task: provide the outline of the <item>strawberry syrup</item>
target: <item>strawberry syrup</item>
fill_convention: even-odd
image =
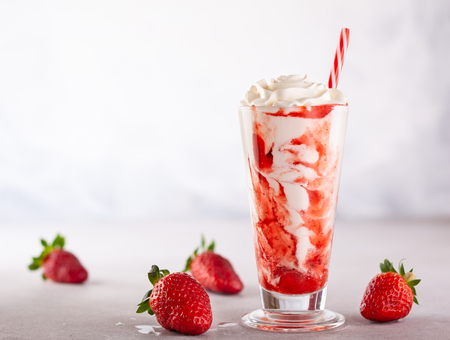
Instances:
[[[318,291],[326,285],[328,277],[328,268],[333,232],[336,203],[334,187],[338,171],[339,151],[329,145],[329,137],[331,125],[331,112],[335,105],[322,105],[309,108],[302,107],[286,115],[283,108],[274,113],[258,113],[253,107],[253,151],[254,163],[248,158],[254,206],[255,246],[260,285],[267,290],[284,294],[304,294]],[[277,170],[274,164],[274,144],[271,140],[270,134],[274,132],[269,123],[271,117],[285,117],[287,116],[312,121],[301,135],[280,146],[278,151],[284,154],[288,167],[300,169],[305,167],[314,170],[316,176],[311,180],[300,175],[290,183],[282,182],[275,174]],[[300,185],[308,195],[309,203],[306,209],[297,211],[302,221],[299,225],[292,226],[293,219],[289,210],[289,204],[285,191],[285,185]],[[306,226],[310,245],[301,264],[297,255],[299,242],[298,237],[291,231]],[[316,151],[319,156],[315,162],[307,162],[299,153],[297,148],[302,145]]]

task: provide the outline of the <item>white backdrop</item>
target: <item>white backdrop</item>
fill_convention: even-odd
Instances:
[[[249,216],[243,161],[236,108],[247,90],[255,81],[284,74],[307,73],[314,81],[327,82],[341,26],[353,29],[339,87],[350,100],[350,114],[337,216],[349,218],[425,217],[450,217],[450,211],[450,32],[450,2],[446,1],[341,1],[128,1],[48,1],[18,0],[0,2],[0,221],[99,220],[143,221],[168,219],[215,218],[240,218]]]

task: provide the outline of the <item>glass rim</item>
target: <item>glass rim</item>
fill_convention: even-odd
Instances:
[[[334,103],[321,104],[313,105],[305,105],[289,106],[285,107],[271,106],[254,106],[256,105],[246,106],[241,105],[237,106],[238,110],[251,110],[255,109],[259,111],[262,110],[268,110],[272,111],[276,110],[276,111],[281,109],[284,110],[289,110],[302,109],[300,108],[307,109],[313,107],[329,106],[331,105],[336,107],[337,108],[341,107],[342,108],[347,108],[349,107],[348,102],[346,104]]]

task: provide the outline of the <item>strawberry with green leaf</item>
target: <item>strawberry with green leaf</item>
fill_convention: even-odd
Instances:
[[[392,263],[386,259],[383,263],[380,264],[381,273],[377,275],[372,279],[367,287],[360,306],[361,315],[365,318],[372,321],[385,322],[397,320],[406,317],[409,313],[412,307],[413,302],[418,304],[415,286],[422,280],[416,279],[412,269],[406,273],[401,260],[398,273],[394,268]]]
[[[33,257],[33,262],[27,267],[31,270],[36,270],[41,267],[43,268],[43,273],[42,275],[43,279],[49,279],[56,282],[69,283],[82,283],[87,279],[88,273],[77,258],[71,253],[63,249],[65,244],[65,239],[58,234],[52,244],[48,244],[45,240],[41,239],[41,244],[45,247],[39,257]]]
[[[166,269],[161,270],[154,264],[148,274],[149,281],[153,284],[154,288],[147,292],[138,306],[137,313],[142,313],[147,311],[150,315],[155,315],[159,324],[163,327],[169,330],[174,330],[186,334],[196,335],[206,332],[210,327],[212,323],[212,313],[209,296],[200,283],[188,274],[179,272],[170,274]]]
[[[231,264],[228,260],[214,252],[215,244],[214,240],[207,248],[206,246],[204,237],[202,235],[201,243],[201,247],[196,249],[191,257],[188,258],[185,268],[185,272],[189,270],[194,278],[198,280],[206,289],[218,293],[233,294],[237,294],[243,289],[243,285],[239,277],[234,270]]]

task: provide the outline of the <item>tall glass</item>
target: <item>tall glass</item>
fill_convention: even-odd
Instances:
[[[272,107],[239,107],[239,114],[249,192],[251,214],[254,233],[254,242],[261,296],[262,308],[245,315],[241,320],[249,327],[268,331],[291,332],[316,331],[338,327],[346,321],[342,315],[325,309],[328,274],[337,202],[340,173],[348,111],[348,105],[327,104],[323,105],[282,108]]]

